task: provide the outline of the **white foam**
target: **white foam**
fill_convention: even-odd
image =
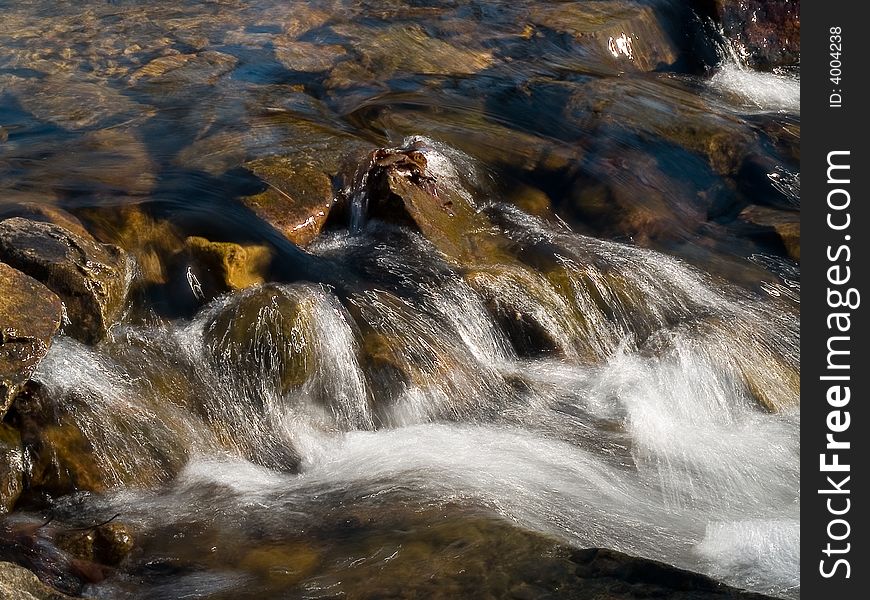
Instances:
[[[723,93],[737,96],[744,106],[767,111],[781,111],[800,114],[800,78],[791,75],[762,72],[757,72],[730,62],[722,65],[711,80],[711,86]]]

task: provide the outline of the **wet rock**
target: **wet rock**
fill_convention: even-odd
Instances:
[[[278,285],[268,284],[260,287],[247,290],[233,297],[228,304],[210,319],[205,328],[205,341],[211,355],[224,371],[228,368],[238,369],[237,376],[257,387],[267,382],[274,383],[274,388],[283,392],[302,385],[308,378],[315,367],[313,359],[311,333],[305,326],[304,317],[307,310],[304,302]]]
[[[575,41],[591,59],[616,68],[649,71],[674,64],[678,58],[678,49],[666,32],[666,26],[652,6],[631,2],[603,2],[537,4],[530,11],[529,18],[533,25],[572,35]]]
[[[109,522],[92,528],[67,530],[59,532],[55,537],[55,542],[60,549],[79,559],[110,566],[118,566],[134,547],[134,538],[129,527],[121,523]]]
[[[274,48],[275,55],[279,62],[292,71],[315,73],[329,70],[335,63],[347,54],[343,47],[335,45],[318,44],[306,42],[292,42],[288,41],[279,45]]]
[[[659,153],[619,147],[604,147],[589,154],[571,190],[558,206],[558,213],[570,223],[593,228],[597,233],[612,237],[630,238],[637,244],[647,246],[654,242],[670,241],[690,238],[707,220],[712,207],[721,199],[729,197],[728,189],[719,181],[702,160],[677,148],[664,146]]]
[[[23,449],[19,432],[6,424],[0,422],[0,515],[11,511],[23,489],[24,458]]]
[[[582,157],[582,149],[539,136],[529,132],[510,128],[487,119],[485,113],[471,110],[453,111],[441,106],[437,111],[403,110],[391,105],[390,110],[380,115],[368,117],[369,121],[406,136],[417,135],[421,130],[429,132],[430,136],[463,151],[488,165],[501,166],[513,173],[521,174],[540,171],[557,172],[568,168]]]
[[[120,127],[113,127],[71,136],[40,138],[16,151],[15,162],[27,165],[27,169],[17,169],[11,173],[9,184],[22,192],[32,192],[40,199],[45,198],[50,199],[54,195],[77,195],[124,194],[132,196],[144,195],[151,191],[155,183],[154,166],[146,147],[132,130]]]
[[[27,381],[49,349],[54,335],[61,323],[62,307],[60,299],[41,283],[0,261],[0,418],[4,415],[18,392]]]
[[[704,600],[718,598],[726,599],[763,600],[770,597],[732,588],[703,575],[674,567],[657,561],[634,557],[613,550],[595,548],[573,551],[570,558],[576,565],[576,576],[583,581],[591,596],[618,599],[657,597],[685,600]]]
[[[529,270],[516,265],[508,266],[501,265],[483,270],[468,271],[465,276],[466,281],[481,297],[490,313],[508,338],[517,354],[524,357],[551,356],[578,358],[575,341],[580,339],[575,320],[576,316],[573,307],[545,279]]]
[[[336,31],[350,38],[353,42],[354,49],[362,56],[361,65],[380,79],[388,78],[401,74],[442,75],[458,76],[475,74],[489,67],[494,61],[491,51],[456,47],[445,41],[431,37],[419,26],[392,26],[384,30],[373,32],[357,28],[335,27]]]
[[[13,89],[16,98],[23,108],[42,121],[49,122],[70,130],[76,130],[98,126],[105,127],[127,121],[134,118],[144,119],[154,115],[154,109],[133,101],[108,85],[105,80],[88,81],[75,76],[63,75],[54,75],[43,79],[26,81]]]
[[[27,427],[22,431],[25,450],[31,462],[26,478],[27,487],[31,490],[38,491],[56,497],[83,490],[95,492],[104,492],[110,487],[94,455],[94,449],[79,427],[70,421],[59,424],[49,424]]]
[[[301,92],[269,89],[252,100],[258,106],[284,106],[278,110],[266,111],[257,108],[242,121],[216,128],[179,152],[175,162],[183,167],[202,170],[214,175],[220,175],[236,167],[245,167],[245,162],[274,157],[279,148],[284,160],[291,162],[293,166],[314,165],[325,174],[333,177],[341,171],[350,156],[371,151],[372,145],[322,122],[329,115],[323,104]]]
[[[636,148],[647,142],[658,143],[665,142],[705,157],[715,172],[724,175],[735,175],[742,165],[744,159],[759,143],[757,134],[737,118],[721,114],[696,93],[679,82],[648,80],[637,78],[600,78],[564,89],[561,85],[541,86],[531,95],[534,100],[555,102],[560,95],[569,94],[563,109],[564,122],[555,122],[553,133],[561,136],[558,130],[570,132],[569,137],[580,136],[609,137],[624,140]]]
[[[302,246],[307,245],[318,235],[326,220],[334,200],[332,184],[328,176],[316,168],[279,157],[271,157],[248,162],[244,166],[261,179],[268,188],[260,194],[242,198],[242,203],[296,244]]]
[[[778,237],[789,256],[796,261],[800,261],[800,217],[799,213],[774,209],[757,205],[753,205],[744,209],[740,214],[740,219],[759,226],[767,230],[772,230]]]
[[[800,64],[800,0],[714,0],[715,17],[721,25],[726,38],[736,45],[738,51],[752,68],[770,70],[775,67]]]
[[[525,212],[529,214],[547,219],[552,218],[554,214],[551,201],[548,195],[543,191],[538,188],[525,184],[519,183],[511,187],[510,191],[506,198],[507,201],[515,205]]]
[[[120,486],[145,486],[156,485],[177,473],[186,460],[186,449],[178,438],[166,439],[165,425],[158,419],[163,415],[148,415],[153,421],[149,422],[140,414],[133,414],[125,407],[116,407],[116,414],[95,416],[82,398],[71,395],[60,396],[60,400],[49,399],[47,390],[36,388],[32,393],[20,395],[16,402],[16,413],[27,463],[24,479],[27,499],[41,501],[48,497],[55,498],[81,491],[103,493]]]
[[[214,283],[208,287],[224,290],[238,290],[264,283],[271,258],[271,251],[269,247],[260,245],[243,245],[227,242],[213,242],[201,237],[189,237],[185,242],[185,250],[189,254],[201,282],[207,277],[212,279]]]
[[[281,585],[293,585],[311,576],[317,568],[321,560],[318,552],[313,548],[303,543],[294,544],[289,543],[279,545],[275,544],[252,549],[245,554],[238,563],[239,567],[245,571],[252,573],[259,578],[268,580]]]
[[[0,562],[0,597],[4,600],[64,600],[70,597],[57,591],[42,583],[34,573],[20,566],[7,562]]]
[[[171,90],[182,86],[199,85],[212,85],[222,76],[235,68],[238,61],[234,56],[215,51],[205,51],[194,54],[173,54],[156,58],[130,75],[129,79],[130,85],[147,85]]]
[[[87,343],[95,343],[105,337],[110,327],[120,315],[123,308],[131,274],[131,264],[126,253],[118,247],[96,243],[94,239],[76,235],[56,225],[15,217],[0,222],[0,259],[43,283],[63,300],[70,323],[65,329],[71,335]]]
[[[0,205],[0,221],[13,217],[21,217],[35,221],[50,223],[57,225],[76,235],[83,237],[90,237],[89,233],[78,218],[55,205],[43,202],[22,202],[9,205]]]
[[[104,207],[81,209],[79,214],[87,223],[94,236],[103,242],[121,247],[135,257],[136,282],[147,285],[167,283],[176,256],[183,249],[184,241],[180,234],[169,221],[153,218],[142,204],[130,204],[117,207]]]

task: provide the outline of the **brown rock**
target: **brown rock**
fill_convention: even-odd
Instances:
[[[61,593],[42,583],[34,573],[20,566],[7,562],[0,562],[0,597],[4,600],[66,600],[72,597]]]
[[[596,2],[548,3],[535,4],[528,17],[533,24],[559,32],[572,34],[576,42],[604,64],[614,66],[621,69],[628,68],[644,71],[654,70],[660,66],[673,64],[678,58],[677,49],[667,34],[653,7],[632,2],[612,1]]]
[[[215,361],[225,369],[228,364],[238,371],[238,377],[249,378],[259,386],[264,378],[275,377],[275,386],[283,392],[301,385],[307,380],[315,366],[311,333],[305,323],[306,307],[303,300],[279,286],[268,284],[261,287],[247,290],[233,297],[232,301],[209,321],[205,330],[206,344]]]
[[[109,522],[97,527],[94,547],[96,560],[102,564],[113,565],[119,565],[132,550],[135,544],[133,533],[129,527],[122,523],[116,522]]]
[[[0,263],[0,417],[5,414],[16,394],[27,381],[51,345],[52,338],[60,325],[62,317],[62,307],[60,299],[50,290],[37,281],[4,263]]]
[[[129,81],[132,85],[145,84],[171,88],[179,86],[196,85],[210,85],[216,83],[220,77],[233,69],[238,61],[234,56],[215,51],[205,51],[195,54],[176,54],[160,57],[155,59],[136,71],[130,76]]]
[[[332,185],[329,177],[317,169],[306,165],[301,165],[279,157],[271,157],[248,162],[245,166],[256,175],[268,186],[267,190],[257,195],[243,198],[240,200],[261,218],[283,233],[286,237],[298,245],[305,246],[318,235],[326,220],[334,200]]]
[[[153,108],[138,104],[108,85],[106,80],[86,81],[80,77],[60,74],[37,80],[27,80],[12,89],[23,108],[39,119],[72,130],[115,124],[138,117],[147,118],[154,114]]]
[[[362,65],[379,78],[389,78],[398,72],[427,75],[450,75],[454,76],[474,74],[489,67],[494,61],[491,51],[456,47],[445,41],[431,37],[419,26],[393,26],[375,33],[357,28],[337,27],[337,31],[355,40],[354,47],[362,56]]]
[[[55,542],[59,548],[78,559],[113,566],[120,564],[133,548],[134,540],[130,530],[125,524],[114,522],[108,522],[89,529],[74,529],[59,532],[55,537]]]
[[[103,338],[122,311],[131,275],[131,264],[126,253],[118,247],[97,243],[93,238],[76,235],[56,225],[15,217],[0,223],[0,259],[42,282],[63,300],[70,322],[66,329],[70,335],[87,343],[95,343]]]
[[[28,488],[45,492],[53,496],[61,496],[75,491],[84,490],[96,492],[105,492],[110,486],[101,468],[96,462],[92,446],[80,429],[72,422],[61,424],[49,424],[28,428],[23,437],[27,453],[33,458],[33,463],[30,467],[27,479]]]
[[[800,261],[800,217],[799,213],[774,209],[756,205],[752,205],[743,210],[739,215],[742,220],[773,230],[781,240],[789,256],[796,261]]]
[[[715,16],[721,24],[726,37],[736,45],[738,51],[753,69],[770,69],[775,67],[798,64],[800,59],[800,0],[715,0]]]
[[[23,489],[24,455],[19,432],[6,424],[0,423],[0,515],[11,511]]]

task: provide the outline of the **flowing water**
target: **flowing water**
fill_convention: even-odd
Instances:
[[[716,31],[674,2],[623,3],[682,15],[695,37],[670,68],[657,67],[641,37],[604,36],[599,49],[563,23],[565,6],[591,5],[592,18],[620,3],[288,1],[0,3],[0,209],[23,202],[60,205],[110,241],[107,218],[132,205],[188,236],[270,246],[275,282],[227,294],[213,293],[192,273],[133,288],[123,321],[96,347],[60,335],[37,371],[55,422],[78,427],[106,489],[37,499],[7,518],[84,527],[118,516],[136,532],[136,550],[108,578],[83,589],[96,598],[410,597],[503,596],[547,568],[559,572],[551,545],[609,548],[705,573],[736,586],[787,597],[799,596],[799,266],[776,236],[739,216],[747,205],[792,214],[799,208],[799,79],[793,73],[756,73],[720,57]],[[440,190],[476,208],[510,255],[457,264],[414,227],[371,216],[366,156],[374,147],[419,147]],[[260,189],[245,161],[278,155],[329,174],[338,198],[326,229],[303,253],[235,200]],[[624,17],[651,39],[662,32]],[[147,253],[134,252],[145,279]]]

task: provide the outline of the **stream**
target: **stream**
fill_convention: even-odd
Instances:
[[[136,545],[116,566],[85,582],[58,575],[55,586],[91,598],[411,598],[584,597],[569,559],[571,549],[604,548],[698,572],[735,587],[784,598],[799,598],[800,266],[790,228],[799,214],[800,79],[796,68],[752,69],[708,17],[670,0],[569,2],[412,0],[0,2],[0,218],[56,206],[75,216],[94,237],[129,251],[132,266],[124,309],[104,340],[89,344],[64,328],[31,378],[39,388],[7,417],[22,433],[27,486],[5,526],[18,529],[47,522],[45,540],[106,521],[124,523]],[[306,200],[325,187],[329,214],[306,213],[292,231],[317,231],[303,241],[263,210],[276,194]],[[244,248],[239,274],[218,276],[195,249],[209,241]],[[441,202],[441,214],[420,207],[418,195]]]

